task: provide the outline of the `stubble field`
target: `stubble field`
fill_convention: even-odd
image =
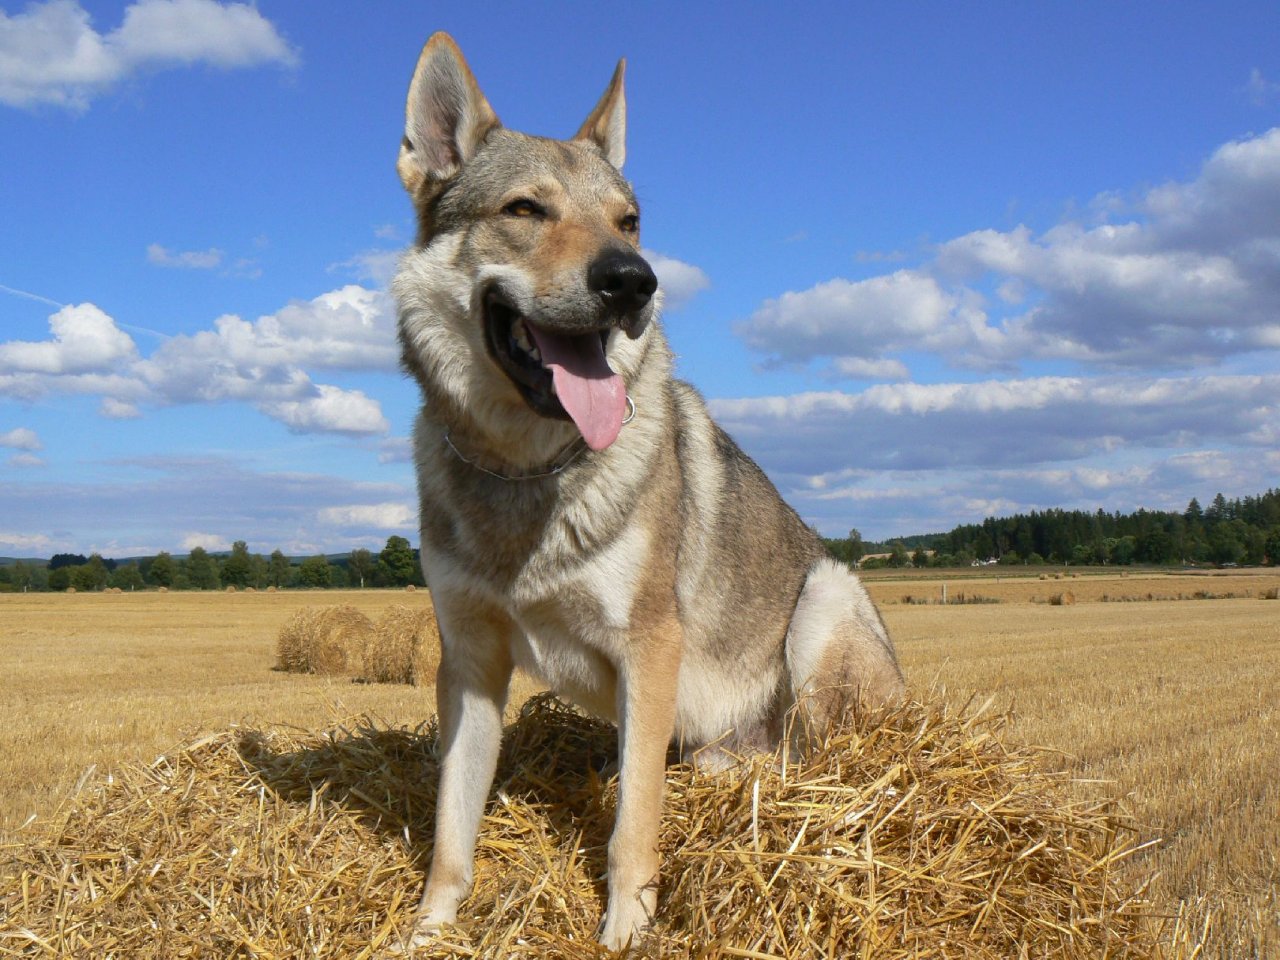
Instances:
[[[992,709],[1015,711],[1006,738],[1047,748],[1046,761],[1086,780],[1077,789],[1122,797],[1147,839],[1163,838],[1129,867],[1154,881],[1155,898],[1211,920],[1205,957],[1244,958],[1280,957],[1280,617],[1280,602],[1261,599],[1280,588],[1280,574],[1043,576],[986,571],[980,576],[917,578],[884,572],[867,579],[894,636],[915,695],[961,701],[994,697]],[[99,777],[118,765],[149,761],[181,740],[241,723],[285,724],[316,730],[365,712],[389,724],[419,725],[434,712],[432,690],[294,675],[273,671],[276,633],[304,605],[350,603],[376,619],[391,604],[427,604],[426,592],[353,591],[322,593],[0,595],[0,843],[21,844],[55,816],[58,805],[92,765]],[[511,697],[515,705],[537,688],[521,679]],[[944,583],[949,597],[987,602],[939,604]]]

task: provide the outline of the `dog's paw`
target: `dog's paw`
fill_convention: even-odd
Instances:
[[[435,920],[429,916],[418,918],[410,931],[405,935],[383,949],[381,953],[374,955],[380,960],[398,960],[415,956],[418,950],[440,945],[447,935],[447,929],[451,924]]]
[[[650,927],[649,917],[646,911],[642,908],[628,915],[628,911],[620,911],[610,910],[603,919],[597,935],[598,943],[612,951],[619,951],[638,945]]]

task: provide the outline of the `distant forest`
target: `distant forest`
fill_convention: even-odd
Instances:
[[[244,541],[237,541],[229,552],[216,555],[196,546],[188,555],[176,557],[164,551],[155,556],[120,561],[95,555],[57,554],[46,563],[19,560],[0,566],[0,591],[84,591],[158,589],[188,590],[383,587],[423,586],[418,553],[404,537],[391,536],[381,552],[359,549],[343,554],[290,558],[278,549],[268,556],[250,553]]]
[[[856,529],[848,537],[824,539],[834,558],[864,567],[963,567],[976,563],[1102,565],[1274,565],[1280,562],[1280,491],[1270,490],[1260,496],[1229,500],[1219,493],[1205,509],[1193,498],[1182,513],[1141,510],[1129,514],[1053,509],[958,526],[948,533],[916,535],[883,542],[864,542]],[[0,563],[0,592],[166,589],[181,590],[395,587],[423,584],[418,553],[405,538],[392,535],[379,553],[359,548],[348,553],[289,558],[278,549],[268,556],[250,553],[244,541],[237,541],[228,553],[211,553],[197,546],[186,556],[159,555],[122,561],[94,555],[58,554],[46,562],[21,560]]]
[[[963,524],[946,533],[919,535],[889,541],[864,543],[855,529],[847,538],[826,539],[828,550],[838,559],[863,566],[936,567],[970,566],[974,563],[1104,565],[1274,565],[1280,561],[1280,491],[1270,490],[1259,496],[1228,500],[1219,492],[1204,509],[1194,497],[1182,513],[1140,510],[1130,514],[1055,510],[987,519],[979,524]]]

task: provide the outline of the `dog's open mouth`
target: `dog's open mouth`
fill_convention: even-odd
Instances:
[[[621,377],[610,368],[604,353],[609,330],[575,334],[558,333],[537,326],[527,320],[498,291],[492,291],[484,298],[484,319],[487,344],[491,354],[528,403],[540,415],[574,421],[590,449],[601,450],[612,444],[620,431],[626,406],[626,389]]]

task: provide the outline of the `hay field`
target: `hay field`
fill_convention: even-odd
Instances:
[[[434,713],[432,688],[392,684],[354,684],[347,680],[275,671],[277,632],[300,609],[318,604],[351,604],[375,620],[394,605],[429,605],[428,593],[392,591],[291,591],[275,593],[0,594],[0,839],[34,816],[47,817],[90,764],[103,771],[124,761],[149,762],[181,740],[240,723],[284,724],[315,730],[366,712],[390,724],[419,725]],[[535,689],[528,683],[512,699]]]
[[[1188,902],[1195,912],[1213,917],[1206,957],[1252,958],[1280,956],[1280,796],[1275,771],[1280,769],[1280,602],[1255,599],[1280,584],[1278,575],[1177,584],[1165,579],[1170,594],[1235,593],[1237,599],[1102,603],[1101,594],[1138,593],[1135,576],[1047,581],[1001,576],[966,581],[962,589],[993,596],[1004,592],[998,605],[946,606],[902,603],[903,595],[939,592],[938,580],[878,579],[869,583],[896,637],[905,668],[918,691],[935,684],[948,700],[963,701],[975,692],[1017,709],[1008,738],[1061,750],[1061,764],[1078,776],[1114,782],[1080,789],[1125,795],[1146,836],[1167,838],[1133,865],[1141,873],[1157,873],[1157,899]],[[417,725],[433,708],[429,689],[365,684],[273,672],[275,635],[288,616],[314,603],[350,603],[375,619],[391,604],[426,602],[425,593],[353,592],[338,593],[0,596],[0,644],[7,668],[0,678],[0,836],[19,843],[36,827],[16,829],[34,811],[47,815],[90,762],[102,768],[155,757],[183,737],[225,729],[235,722],[286,723],[313,730],[364,711],[389,724]],[[1035,596],[1066,584],[1078,594],[1075,606],[1053,607]],[[512,697],[515,703],[534,688],[526,682]]]

